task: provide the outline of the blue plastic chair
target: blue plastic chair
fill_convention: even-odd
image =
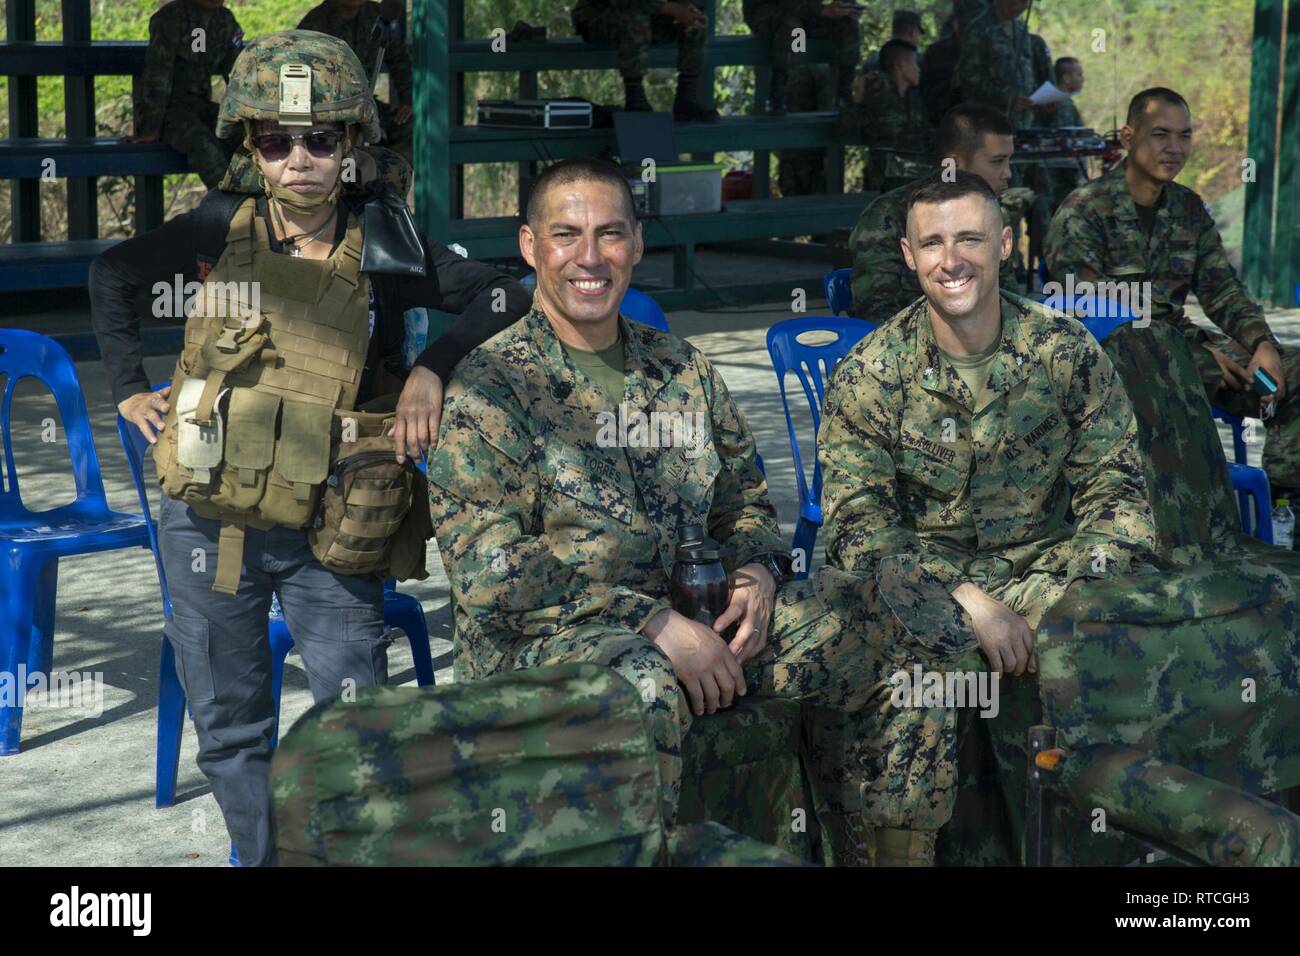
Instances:
[[[767,347],[778,381],[790,439],[800,503],[800,511],[792,546],[797,556],[802,552],[804,568],[798,577],[807,577],[817,534],[822,522],[820,503],[822,476],[816,452],[816,434],[820,426],[820,415],[828,379],[833,368],[860,340],[876,328],[875,324],[865,320],[843,317],[805,316],[780,321],[770,328],[767,335]],[[791,371],[797,376],[809,405],[813,422],[813,472],[811,485],[807,478],[786,392],[786,374]],[[832,332],[837,337],[829,342],[808,344],[799,341],[799,337],[810,332]]]
[[[1243,531],[1271,544],[1273,540],[1268,480],[1262,469],[1247,467],[1245,446],[1241,430],[1244,426],[1240,418],[1214,408],[1214,416],[1233,423],[1234,455],[1235,461],[1229,468],[1233,490],[1237,491]],[[1049,307],[1073,315],[1101,342],[1118,327],[1137,318],[1131,312],[1119,303],[1096,296],[1078,296],[1066,302],[1063,295],[1048,297],[1043,303]],[[1253,498],[1255,506],[1253,523],[1250,504]]]
[[[830,271],[824,274],[824,294],[829,307],[833,315],[839,316],[848,314],[852,306],[851,269],[844,268]]]
[[[52,667],[59,558],[149,544],[145,524],[141,517],[114,511],[108,508],[83,393],[71,358],[61,345],[46,337],[26,330],[0,329],[0,373],[8,378],[0,405],[0,428],[3,432],[4,465],[0,491],[0,548],[4,553],[0,567],[0,674],[18,675],[23,664],[28,675],[49,674]],[[73,502],[42,512],[30,512],[22,502],[13,454],[12,403],[16,384],[25,377],[39,380],[52,392],[58,410],[63,438],[69,452],[77,492]],[[23,707],[0,702],[0,756],[19,752]]]
[[[176,670],[173,648],[164,636],[161,641],[155,794],[155,807],[167,807],[174,803],[186,700]],[[407,636],[411,646],[419,686],[433,686],[435,682],[426,619],[418,599],[397,592],[394,580],[384,582],[384,621],[387,626],[400,628]],[[138,497],[147,531],[147,544],[153,551],[166,620],[171,620],[172,607],[145,484],[143,459],[148,447],[147,440],[137,427],[118,415],[118,431]],[[276,724],[272,738],[272,747],[278,742],[278,724],[284,662],[294,644],[284,619],[274,601],[268,620],[268,637],[272,652],[272,690],[276,713]]]
[[[664,313],[658,304],[652,297],[629,286],[620,305],[620,312],[628,318],[654,328],[667,332],[671,331]]]

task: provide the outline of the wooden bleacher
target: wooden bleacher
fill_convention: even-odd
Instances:
[[[476,258],[507,257],[517,255],[517,218],[466,219],[463,212],[463,166],[478,163],[519,162],[522,196],[539,163],[577,155],[613,155],[614,138],[612,129],[549,131],[486,129],[453,123],[464,114],[464,74],[478,72],[517,73],[519,98],[536,96],[538,71],[615,69],[616,51],[566,36],[537,43],[515,43],[505,52],[494,52],[488,39],[463,38],[463,0],[446,0],[446,23],[429,25],[439,4],[415,0],[412,41],[417,63],[417,137],[425,126],[423,143],[436,146],[417,152],[416,218],[433,239],[464,244]],[[843,146],[835,139],[835,113],[806,113],[777,118],[763,116],[758,101],[754,116],[728,117],[715,124],[676,124],[676,148],[695,159],[711,158],[718,151],[755,150],[754,196],[751,200],[728,203],[722,213],[648,219],[643,225],[648,247],[674,249],[673,301],[694,289],[693,264],[696,245],[827,233],[852,224],[868,196],[841,194]],[[164,144],[121,144],[111,138],[86,136],[55,140],[23,135],[33,124],[11,123],[16,138],[0,144],[0,178],[15,180],[15,242],[0,248],[0,292],[83,285],[92,257],[113,242],[96,238],[92,213],[70,211],[71,242],[41,242],[31,233],[37,200],[34,188],[50,159],[54,159],[53,175],[81,183],[79,196],[94,198],[94,176],[136,176],[137,232],[162,222],[162,175],[186,172],[185,158]],[[147,45],[142,41],[37,42],[21,38],[0,44],[0,61],[20,94],[39,76],[81,77],[89,84],[95,75],[140,75]],[[768,150],[782,148],[824,149],[830,159],[830,195],[782,200],[769,199]],[[766,88],[766,44],[750,36],[713,36],[708,45],[709,66],[755,65],[758,91]],[[444,75],[451,83],[450,103],[445,91],[429,100],[441,114],[432,125],[420,107],[421,85],[427,98]],[[670,68],[676,63],[675,47],[661,46],[650,49],[651,68]],[[827,42],[811,40],[807,60],[822,63],[830,57]],[[78,8],[88,36],[89,0],[76,0],[64,6]],[[432,52],[441,68],[420,73],[419,60]],[[71,108],[93,109],[93,94],[88,103],[69,103]],[[712,22],[712,0],[705,1]]]

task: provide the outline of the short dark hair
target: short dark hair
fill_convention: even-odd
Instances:
[[[1147,104],[1155,99],[1170,105],[1180,105],[1190,112],[1190,107],[1186,100],[1178,93],[1168,88],[1162,87],[1153,87],[1141,91],[1132,98],[1128,106],[1126,117],[1126,126],[1136,129],[1143,117]]]
[[[619,189],[623,195],[629,223],[636,223],[635,203],[627,178],[617,166],[605,160],[593,157],[577,157],[562,160],[544,169],[532,186],[525,212],[526,221],[534,230],[538,225],[544,206],[546,194],[553,185],[563,185],[581,181],[603,182]]]
[[[1071,57],[1060,57],[1055,62],[1053,70],[1055,82],[1059,85],[1064,75],[1068,73],[1073,72],[1081,68],[1082,64],[1077,58]]]
[[[893,14],[891,28],[892,35],[897,36],[904,32],[912,30],[923,30],[921,18],[916,11],[905,9],[896,9]]]
[[[895,65],[902,62],[906,57],[917,54],[917,49],[915,45],[901,40],[891,40],[883,45],[879,55],[879,65],[882,72],[887,73],[891,72]]]
[[[998,209],[1001,222],[1001,207],[997,196],[981,176],[962,170],[956,170],[947,176],[942,171],[931,174],[916,182],[907,192],[907,211],[909,215],[914,206],[923,203],[940,203],[957,199],[970,195],[978,195]]]
[[[936,153],[939,160],[949,156],[956,156],[967,161],[980,146],[984,135],[1014,136],[1015,128],[1004,114],[993,108],[983,104],[967,102],[953,107],[941,118],[936,137]]]

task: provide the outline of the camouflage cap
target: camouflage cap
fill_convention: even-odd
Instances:
[[[268,120],[285,122],[291,114],[302,123],[342,122],[359,124],[363,141],[376,142],[381,136],[377,110],[363,66],[349,46],[342,40],[322,33],[306,30],[288,30],[261,36],[247,45],[234,63],[220,108],[216,133],[222,139],[240,127],[242,120]],[[293,83],[281,82],[284,67],[307,67],[310,72],[309,103],[301,96],[305,110],[295,110]]]

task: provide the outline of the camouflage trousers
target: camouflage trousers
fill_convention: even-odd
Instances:
[[[829,810],[838,814],[859,811],[868,773],[865,760],[869,742],[894,732],[878,703],[890,694],[883,662],[874,646],[876,630],[867,626],[867,612],[874,591],[871,582],[826,568],[812,579],[790,582],[778,588],[768,646],[744,669],[749,697],[787,697],[805,705],[805,756]],[[599,663],[614,669],[641,690],[659,758],[665,821],[675,822],[682,781],[682,741],[695,720],[668,657],[641,634],[598,623],[580,624],[548,638],[518,643],[508,659],[515,669],[581,661]]]
[[[1265,442],[1262,461],[1274,497],[1300,497],[1300,352],[1280,349],[1284,371],[1286,395],[1277,406],[1275,414],[1265,422]],[[1187,337],[1208,398],[1216,406],[1235,415],[1258,418],[1260,414],[1258,395],[1252,390],[1236,391],[1222,387],[1222,373],[1210,352],[1200,343],[1207,343],[1226,354],[1245,369],[1252,359],[1239,345],[1223,334],[1198,328]]]
[[[221,183],[231,158],[239,145],[239,138],[220,140],[215,135],[217,112],[216,104],[212,104],[211,111],[192,112],[170,109],[165,116],[161,132],[161,140],[187,156],[192,169],[199,175],[205,186],[212,189]]]
[[[575,30],[586,42],[611,44],[617,47],[619,73],[624,79],[639,79],[648,71],[648,49],[651,45],[677,43],[677,70],[680,75],[700,76],[705,64],[705,48],[708,38],[707,28],[684,29],[672,18],[666,15],[629,13],[608,7],[585,6],[574,10],[572,19]]]
[[[807,19],[783,10],[779,6],[769,5],[747,13],[745,21],[754,35],[767,39],[770,45],[771,66],[776,69],[790,70],[794,61],[793,34],[796,29],[804,29],[806,38],[830,39],[832,46],[831,63],[843,69],[853,69],[857,65],[860,55],[860,31],[857,21],[852,18],[831,19],[819,16]]]
[[[1026,674],[1020,677],[1001,677],[991,688],[994,706],[985,708],[968,698],[962,706],[895,706],[892,698],[883,704],[895,713],[881,719],[891,732],[879,740],[880,752],[868,753],[868,788],[864,795],[866,818],[876,827],[934,831],[951,824],[941,836],[940,851],[968,860],[1005,856],[1005,825],[988,826],[991,817],[1001,822],[1008,813],[1015,833],[1023,832],[1028,728],[1042,719],[1036,676]],[[1036,570],[1016,580],[974,578],[976,585],[1027,619],[1030,628],[1036,628],[1043,615],[1063,594],[1068,583],[1063,575]],[[978,646],[945,661],[917,657],[917,643],[905,639],[893,654],[905,676],[918,664],[939,674],[980,675],[990,670]],[[923,752],[908,749],[919,740],[928,746]],[[965,815],[954,811],[963,804],[971,809]],[[963,637],[954,634],[951,643],[959,643]]]

